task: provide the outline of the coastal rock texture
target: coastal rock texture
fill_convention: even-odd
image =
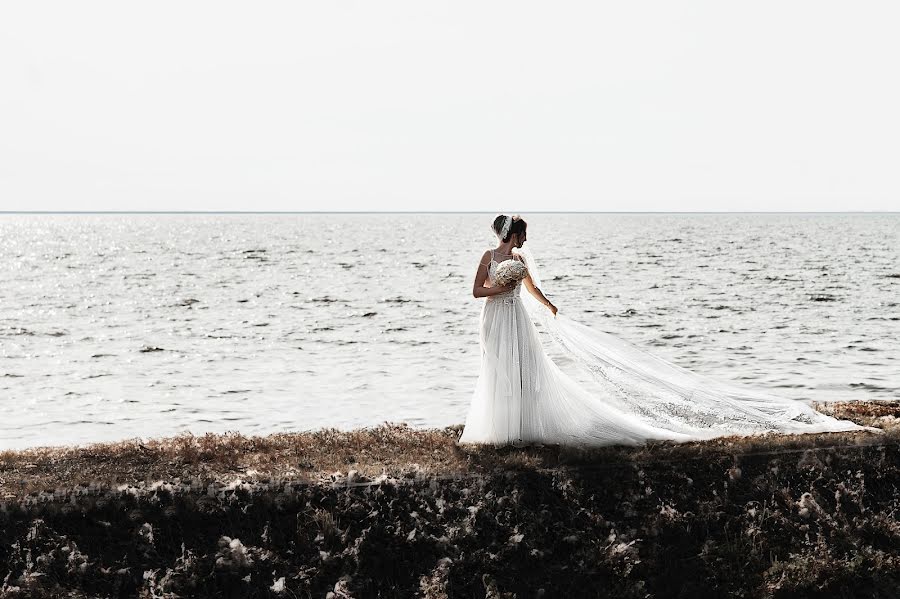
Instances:
[[[0,597],[333,597],[509,598],[544,597],[900,597],[900,454],[898,450],[900,402],[819,405],[820,410],[884,429],[884,433],[733,437],[698,443],[664,443],[588,450],[554,447],[459,448],[459,426],[431,432],[396,425],[346,432],[332,430],[257,438],[230,435],[0,453]]]

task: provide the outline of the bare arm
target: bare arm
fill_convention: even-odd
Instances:
[[[527,290],[540,302],[547,307],[555,316],[558,310],[554,304],[547,299],[539,288],[535,285],[529,273],[523,281]]]
[[[490,262],[490,252],[486,251],[481,259],[477,270],[473,287],[473,297],[478,298],[485,297],[494,295],[512,290],[515,286],[515,284],[505,286],[487,287],[484,286],[488,275],[488,266]]]

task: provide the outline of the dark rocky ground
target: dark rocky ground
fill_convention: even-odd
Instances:
[[[459,449],[459,427],[422,431],[394,425],[348,432],[330,430],[259,438],[225,435],[0,453],[0,597],[495,597],[792,597],[900,597],[900,425],[900,402],[820,405],[820,410],[884,429],[884,434],[863,433],[729,438],[690,444],[655,443],[636,448],[616,447],[588,451],[556,447]]]

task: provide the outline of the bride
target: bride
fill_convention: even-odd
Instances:
[[[557,307],[544,296],[533,260],[524,245],[528,226],[519,216],[498,215],[491,226],[499,241],[498,247],[484,252],[477,270],[473,290],[475,298],[485,298],[480,321],[481,369],[459,443],[504,445],[547,444],[584,445],[638,444],[650,440],[691,441],[729,435],[826,432],[862,430],[881,431],[824,415],[804,403],[704,377],[660,359],[612,335],[587,327],[557,313]],[[558,344],[566,372],[545,353],[536,324]],[[528,309],[520,294],[523,284],[530,296]]]

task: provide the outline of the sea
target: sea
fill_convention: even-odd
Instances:
[[[483,299],[473,298],[472,287],[480,256],[498,242],[490,229],[493,213],[180,214],[0,214],[0,450],[230,431],[253,435],[334,427],[340,430],[402,421],[414,427],[440,427],[464,423],[480,364],[478,321]],[[799,401],[900,399],[900,214],[676,214],[522,213],[528,224],[528,246],[538,266],[544,292],[566,316],[620,337],[674,363],[706,375],[768,391]]]

